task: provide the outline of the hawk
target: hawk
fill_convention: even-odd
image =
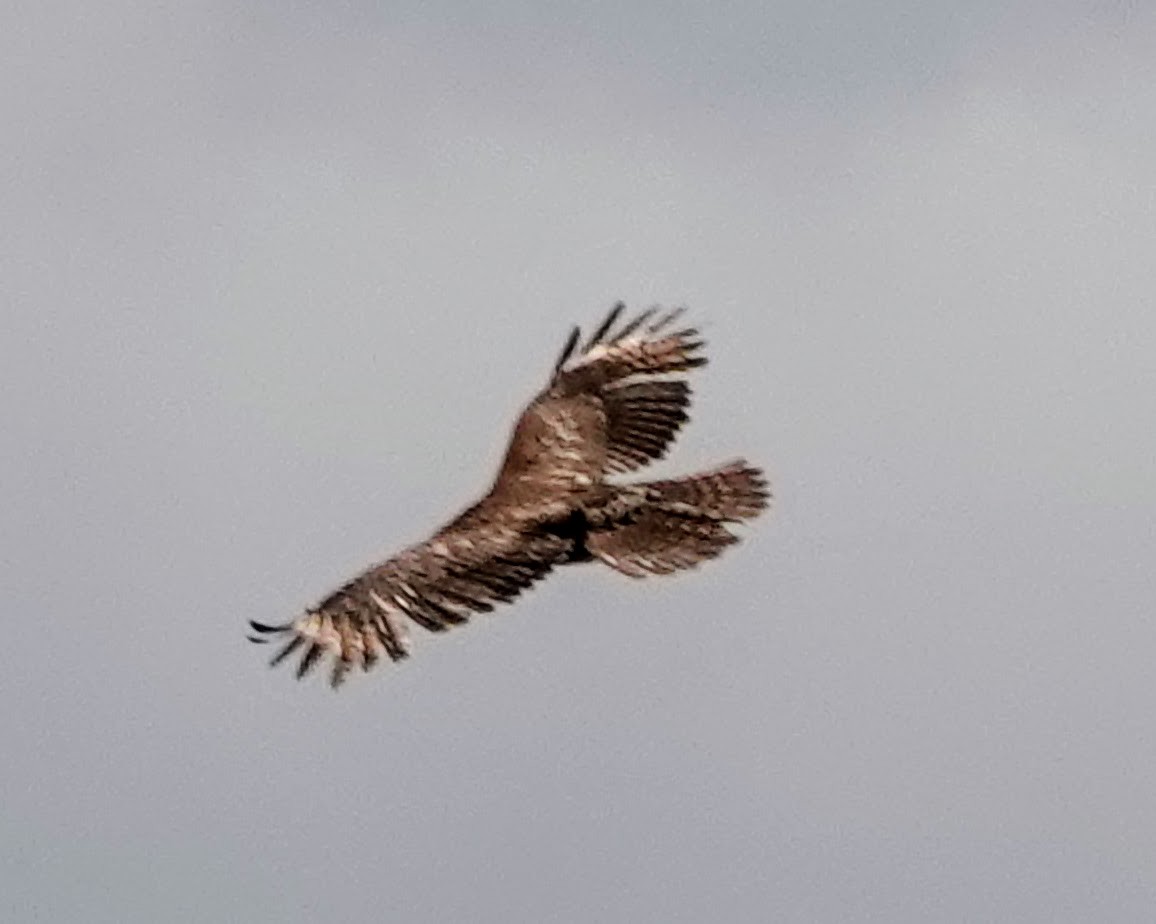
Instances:
[[[364,571],[290,623],[273,626],[251,621],[253,642],[283,641],[271,663],[275,666],[298,651],[297,676],[302,678],[327,651],[333,655],[331,685],[338,687],[352,667],[371,668],[383,653],[395,662],[409,656],[411,623],[438,634],[515,597],[562,564],[600,562],[630,577],[667,574],[715,557],[738,540],[727,524],[757,517],[771,497],[762,471],[739,460],[702,473],[671,480],[618,483],[608,477],[631,472],[663,457],[688,415],[690,388],[685,375],[707,362],[697,328],[671,329],[685,309],[643,311],[620,325],[625,306],[619,302],[582,345],[580,328],[572,329],[545,388],[527,406],[515,424],[506,455],[488,493],[429,538]]]

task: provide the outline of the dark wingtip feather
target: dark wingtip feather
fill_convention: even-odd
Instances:
[[[289,630],[291,626],[289,624],[279,625],[269,625],[253,620],[249,620],[250,633],[246,635],[246,639],[251,642],[257,644],[265,644],[272,640],[269,636],[283,633]]]
[[[573,354],[580,338],[580,327],[574,326],[571,331],[555,364],[554,371],[556,374]]]
[[[652,307],[643,311],[630,321],[622,328],[617,332],[612,341],[613,343],[617,343],[632,334],[651,317],[657,312],[658,307]]]
[[[647,328],[648,332],[652,334],[657,333],[667,326],[687,311],[685,306],[679,306],[669,310],[658,318]]]
[[[611,328],[624,311],[626,306],[624,302],[619,301],[613,307],[607,316],[599,326],[591,335],[583,347],[583,352],[589,351],[592,347],[599,343]]]
[[[254,620],[250,620],[249,625],[252,630],[258,633],[265,634],[273,634],[283,632],[290,628],[290,624],[271,625],[258,622]]]
[[[299,635],[295,635],[270,661],[270,667],[276,667],[304,643],[306,637]]]
[[[313,642],[300,660],[296,672],[297,679],[303,679],[316,663],[321,656],[324,650],[320,644]]]

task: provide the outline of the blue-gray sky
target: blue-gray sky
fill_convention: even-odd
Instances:
[[[592,4],[118,3],[19,5],[0,14],[2,401],[5,519],[0,545],[6,640],[0,651],[0,912],[10,921],[1140,921],[1156,907],[1156,358],[1156,16],[1139,2]],[[518,603],[445,638],[419,637],[414,659],[355,679],[340,693],[272,671],[242,638],[245,619],[285,619],[367,563],[423,536],[486,486],[518,407],[540,386],[571,322],[594,322],[613,300],[688,304],[709,335],[712,364],[698,380],[694,419],[659,472],[690,471],[743,454],[772,473],[778,504],[724,560],[675,579],[633,582],[594,568],[564,570]]]

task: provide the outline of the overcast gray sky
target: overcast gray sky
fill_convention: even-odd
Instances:
[[[533,921],[1148,921],[1156,907],[1156,311],[1156,15],[1140,2],[790,2],[561,4],[496,3],[11,3],[0,16],[0,255],[4,644],[0,649],[0,916],[13,921]],[[570,324],[594,322],[614,300],[688,304],[707,330],[712,363],[697,381],[695,416],[660,473],[690,471],[743,454],[772,473],[778,504],[725,559],[681,577],[636,583],[593,567],[562,571],[520,602],[445,638],[419,637],[415,657],[330,691],[319,677],[300,685],[242,640],[245,619],[284,620],[363,566],[422,536],[485,488],[518,408],[540,386]]]

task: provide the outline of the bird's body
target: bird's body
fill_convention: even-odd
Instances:
[[[572,331],[547,387],[526,407],[515,425],[507,453],[488,493],[432,536],[359,575],[291,623],[275,627],[252,622],[258,642],[280,634],[289,638],[272,662],[276,664],[300,649],[298,676],[303,676],[327,650],[335,654],[332,683],[338,686],[352,665],[370,668],[383,652],[395,661],[409,655],[408,621],[437,633],[513,598],[561,564],[600,561],[631,577],[669,573],[714,557],[738,539],[725,524],[759,515],[770,497],[760,470],[738,462],[682,479],[622,484],[606,481],[606,476],[634,470],[663,456],[687,415],[690,389],[683,375],[706,362],[695,328],[667,332],[681,309],[656,317],[652,308],[615,330],[624,307],[619,303],[579,351],[579,330]]]

